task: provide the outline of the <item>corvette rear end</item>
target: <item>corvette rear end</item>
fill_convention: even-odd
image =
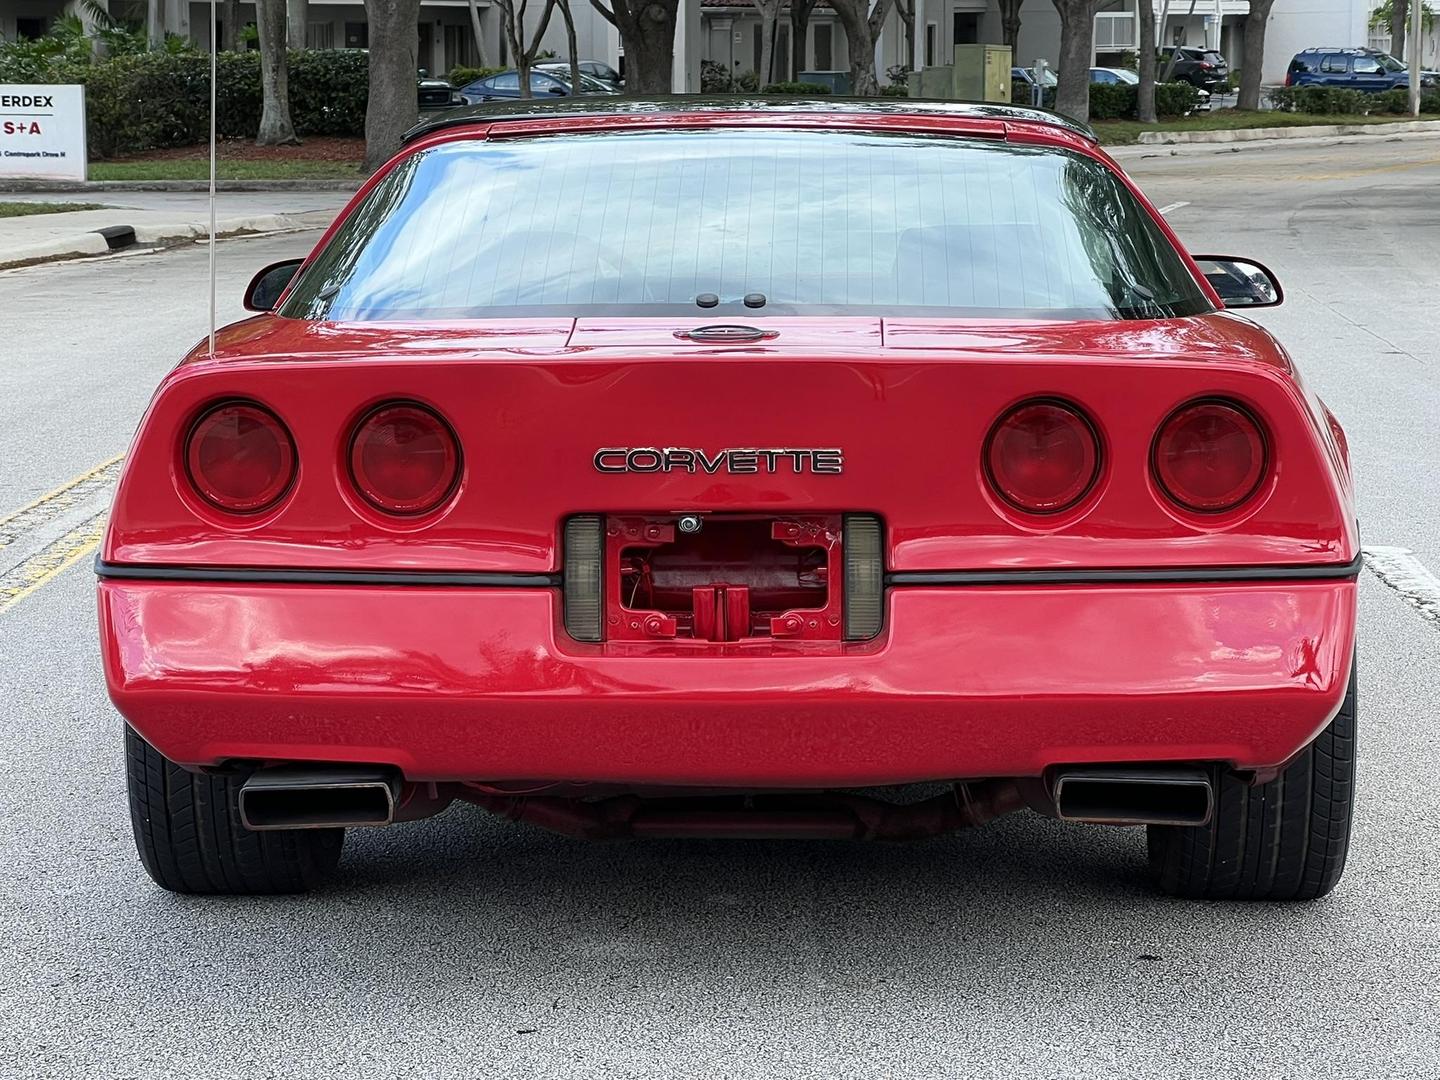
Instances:
[[[306,887],[338,858],[341,830],[427,816],[456,799],[581,836],[715,835],[916,839],[1025,808],[1080,821],[1148,825],[1160,886],[1185,895],[1307,899],[1339,879],[1348,832],[1357,541],[1343,435],[1270,336],[1220,306],[1279,300],[1264,268],[1225,260],[1194,262],[1086,134],[1025,110],[836,105],[827,112],[769,103],[472,114],[434,126],[368,185],[302,268],[277,268],[286,295],[187,359],[163,383],[135,438],[98,566],[105,663],[111,695],[129,725],[132,808],[143,861],[160,884],[183,891],[275,891]],[[187,825],[225,832],[219,851],[185,848],[174,838]]]

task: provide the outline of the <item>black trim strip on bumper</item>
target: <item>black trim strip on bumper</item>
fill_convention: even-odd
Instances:
[[[308,570],[281,568],[247,568],[117,564],[107,562],[97,557],[94,566],[97,576],[108,579],[242,583],[274,583],[545,588],[558,586],[561,582],[560,575],[505,572],[331,570]]]
[[[1363,558],[1358,554],[1351,562],[1340,564],[1317,564],[1211,567],[1076,569],[1052,570],[1045,569],[930,571],[899,571],[886,574],[886,586],[941,585],[955,586],[1138,583],[1216,583],[1346,579],[1356,577],[1362,568]]]
[[[1051,570],[1029,569],[1014,570],[904,571],[886,573],[885,586],[926,586],[1043,585],[1130,583],[1217,583],[1304,580],[1336,580],[1357,577],[1363,565],[1361,555],[1348,563],[1257,566]],[[98,577],[113,579],[246,583],[284,583],[539,588],[560,587],[562,575],[507,572],[316,570],[113,564],[97,557],[93,566]]]

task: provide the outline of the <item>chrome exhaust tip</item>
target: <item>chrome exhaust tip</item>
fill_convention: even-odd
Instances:
[[[245,828],[252,831],[291,829],[372,827],[390,825],[395,819],[402,784],[397,770],[371,767],[345,767],[323,768],[282,766],[257,770],[242,786],[239,793],[239,815]]]
[[[1053,787],[1053,798],[1056,816],[1062,820],[1121,825],[1150,824],[1184,826],[1200,826],[1210,823],[1214,808],[1214,789],[1210,774],[1200,769],[1143,769],[1103,768],[1099,769],[1066,769],[1057,774]]]

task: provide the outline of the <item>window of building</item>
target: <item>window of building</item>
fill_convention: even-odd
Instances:
[[[447,25],[443,27],[444,35],[444,71],[448,71],[457,66],[476,67],[474,52],[474,38],[470,27],[461,25]]]
[[[310,49],[334,49],[334,24],[327,22],[308,22],[306,29],[306,47]]]
[[[1096,15],[1094,47],[1096,51],[1109,51],[1135,48],[1137,41],[1135,13],[1131,12],[1103,12]]]
[[[813,28],[813,42],[815,70],[820,71],[829,71],[834,70],[833,59],[833,26],[828,23],[818,23]]]
[[[345,22],[345,48],[368,48],[368,23],[362,22]]]
[[[925,30],[924,59],[925,66],[932,67],[937,64],[936,53],[937,47],[938,27],[936,23],[931,22],[926,24]]]
[[[980,44],[980,28],[981,14],[974,12],[956,12],[954,16],[953,31],[953,45]]]
[[[17,38],[21,40],[36,40],[44,37],[48,29],[46,18],[22,17],[16,19],[16,28]]]

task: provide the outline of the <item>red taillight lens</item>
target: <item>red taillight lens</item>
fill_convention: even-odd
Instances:
[[[1193,511],[1212,513],[1232,509],[1247,500],[1257,489],[1267,467],[1266,439],[1257,421],[1240,406],[1221,401],[1201,401],[1184,406],[1171,415],[1161,427],[1154,446],[1153,469],[1164,494],[1179,505]]]
[[[989,434],[985,454],[988,477],[997,494],[1017,508],[1032,513],[1053,513],[1072,507],[1089,491],[1099,472],[1099,449],[1094,429],[1078,411],[1058,402],[1041,401],[1022,404],[1000,419]]]
[[[296,455],[292,439],[280,420],[259,405],[245,402],[231,402],[212,407],[195,422],[187,439],[185,454],[187,473],[196,491],[211,505],[231,513],[258,513],[276,504],[289,488],[296,470]]]
[[[374,507],[388,514],[421,515],[438,507],[451,493],[459,475],[460,451],[450,427],[435,413],[419,405],[395,404],[378,407],[360,422],[352,439],[349,458],[352,476],[358,492]]]

